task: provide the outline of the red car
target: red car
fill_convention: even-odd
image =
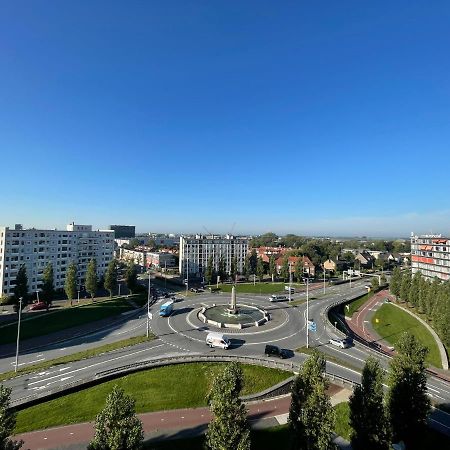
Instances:
[[[29,310],[43,310],[48,309],[47,304],[44,302],[35,302],[37,303],[33,303],[30,307]]]

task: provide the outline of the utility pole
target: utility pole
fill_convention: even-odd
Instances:
[[[290,261],[288,265],[289,269],[289,302],[291,302],[291,297],[292,281],[292,274],[291,269],[291,265]]]
[[[306,327],[306,348],[309,348],[309,278],[307,278],[306,281],[306,318],[307,322]]]
[[[186,295],[188,294],[189,284],[189,257],[187,257],[186,260],[187,265],[186,282]]]
[[[325,274],[326,276],[325,272],[325,268],[323,265],[323,272],[324,276],[323,283],[323,292],[325,295],[326,291],[326,287]]]
[[[22,305],[23,298],[21,296],[19,299],[19,313],[18,322],[17,341],[16,348],[15,367],[15,373],[17,373],[18,365],[19,348],[20,334],[21,317]]]
[[[149,266],[148,275],[149,275],[148,282],[148,293],[147,312],[147,330],[146,334],[147,338],[149,338],[150,328],[150,306],[151,286],[151,271]]]

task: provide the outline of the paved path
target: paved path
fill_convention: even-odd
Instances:
[[[146,440],[152,440],[156,441],[164,439],[199,435],[205,431],[211,418],[209,408],[201,408],[171,410],[142,414],[138,415],[143,424]],[[16,435],[14,439],[24,439],[24,448],[29,448],[33,450],[84,450],[94,434],[93,423],[87,422]],[[247,403],[251,425],[255,428],[273,427],[287,422],[287,418],[290,402],[290,394],[280,397],[262,401]],[[332,398],[332,403],[335,404],[344,401],[348,398],[349,391],[333,384],[328,391]]]

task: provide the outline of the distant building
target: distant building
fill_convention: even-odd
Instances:
[[[119,248],[119,259],[126,261],[133,261],[134,263],[142,268],[147,268],[151,267],[159,269],[160,268],[173,268],[176,264],[176,258],[173,254],[165,252],[155,252],[150,248],[143,246],[133,249]]]
[[[25,229],[20,225],[16,225],[14,230],[7,227],[0,227],[0,286],[4,295],[12,295],[14,289],[16,276],[21,265],[25,265],[27,271],[29,292],[35,292],[41,289],[44,270],[48,263],[52,263],[54,271],[54,285],[57,290],[64,287],[66,268],[73,262],[77,264],[79,281],[83,285],[88,263],[91,259],[95,259],[97,263],[97,272],[99,276],[103,275],[109,263],[113,257],[114,247],[114,231],[108,230],[92,230],[92,225],[78,225],[72,223],[67,226],[66,230]]]
[[[197,235],[194,237],[189,237],[181,236],[179,246],[179,270],[183,277],[186,277],[189,271],[189,276],[203,277],[206,270],[209,258],[212,256],[215,269],[217,270],[220,257],[222,257],[225,263],[225,269],[227,273],[231,273],[231,263],[234,257],[237,262],[237,271],[242,273],[246,256],[248,251],[248,239],[229,235],[223,236],[209,236]]]
[[[324,262],[323,265],[323,269],[327,271],[331,271],[334,272],[336,271],[337,265],[335,261],[329,258],[329,259]]]
[[[450,279],[450,238],[440,235],[427,235],[415,236],[412,232],[411,237],[411,268],[413,274],[420,271],[425,278],[432,280],[436,277],[441,280],[446,281]]]
[[[293,256],[288,256],[288,262],[290,265],[290,272],[294,273],[296,265],[300,260],[303,267],[303,275],[310,277],[315,277],[315,267],[311,260],[310,260],[308,256],[304,255],[299,257]],[[277,259],[276,262],[277,271],[280,272],[281,269],[284,262],[284,256]]]
[[[114,231],[115,233],[115,238],[117,239],[130,238],[134,238],[135,236],[135,226],[123,225],[110,225],[110,229]]]
[[[277,259],[281,256],[292,250],[292,248],[276,247],[272,247],[262,246],[255,249],[258,257],[262,259],[264,263],[265,262],[269,264],[270,258],[275,257],[273,258]]]
[[[366,251],[362,251],[355,256],[355,261],[359,261],[359,263],[360,267],[367,268],[373,268],[373,266],[375,259],[371,254]]]

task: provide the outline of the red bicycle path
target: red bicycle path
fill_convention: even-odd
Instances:
[[[138,415],[142,423],[146,440],[151,439],[160,440],[177,435],[181,437],[183,432],[193,432],[199,434],[205,430],[212,417],[208,407],[170,410],[142,414]],[[15,435],[14,439],[21,439],[25,442],[23,448],[34,450],[42,450],[85,449],[94,435],[94,422],[86,422]],[[250,423],[256,428],[261,428],[267,426],[275,426],[280,423],[275,418],[288,413],[291,399],[290,394],[275,398],[246,404]],[[344,389],[335,385],[331,385],[328,392],[331,397]]]

